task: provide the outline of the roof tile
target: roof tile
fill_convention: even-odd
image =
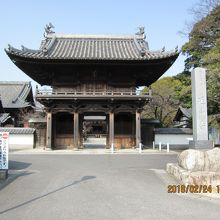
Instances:
[[[135,36],[114,36],[82,35],[60,35],[55,33],[45,39],[42,42],[39,50],[30,50],[26,48],[23,50],[18,50],[11,47],[7,52],[15,54],[21,56],[25,57],[29,57],[39,59],[63,59],[80,60],[84,59],[91,60],[141,60],[158,59],[167,57],[178,54],[178,51],[175,50],[166,52],[161,50],[162,51],[150,51],[148,47],[148,43],[143,39],[136,38]]]
[[[35,130],[34,128],[20,128],[16,127],[18,128],[12,127],[0,127],[0,132],[9,132],[9,136],[11,134],[32,134],[36,131]]]
[[[29,82],[10,81],[0,81],[0,92],[2,104],[4,108],[23,108],[31,105],[31,103],[26,102],[27,97],[31,91],[32,94],[31,87],[31,83]]]

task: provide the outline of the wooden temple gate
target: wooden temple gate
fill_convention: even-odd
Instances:
[[[84,105],[85,100],[81,103],[71,109],[67,107],[68,105],[58,108],[59,104],[55,104],[56,108],[52,106],[50,109],[47,109],[47,147],[56,149],[60,148],[83,148],[83,119],[85,115],[105,115],[106,117],[107,130],[106,133],[106,148],[108,148],[113,144],[115,148],[127,148],[138,147],[141,140],[141,135],[140,128],[141,130],[140,118],[141,108],[138,108],[133,105],[118,104],[123,102],[123,97],[120,97],[119,103],[115,104],[110,104],[102,103],[98,104],[97,100],[94,104]],[[142,98],[142,101],[137,101],[142,105],[147,102],[150,98],[150,96],[145,94],[145,95],[138,96],[138,100]],[[39,100],[41,95],[39,91],[38,96]],[[110,102],[114,102],[112,97]],[[44,99],[46,98],[44,93],[43,97]],[[50,96],[50,101],[52,98]]]
[[[178,48],[167,52],[163,49],[155,51],[150,51],[146,37],[142,26],[135,35],[86,35],[58,34],[53,31],[53,27],[50,23],[45,29],[44,37],[38,50],[29,49],[23,46],[21,50],[15,48],[10,46],[5,50],[7,54],[14,63],[16,65],[30,77],[41,85],[51,86],[52,91],[41,91],[36,88],[36,98],[40,103],[44,105],[47,112],[47,147],[52,148],[82,148],[82,125],[83,115],[87,113],[95,113],[100,112],[106,115],[107,120],[107,148],[113,144],[118,148],[126,148],[137,147],[141,141],[140,115],[143,107],[151,98],[151,94],[137,94],[136,89],[141,86],[149,86],[163,75],[166,71],[173,63],[179,55]]]

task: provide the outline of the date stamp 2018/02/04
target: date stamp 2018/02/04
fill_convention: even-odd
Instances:
[[[218,193],[220,193],[220,185],[213,186],[211,185],[168,185],[167,188],[167,192],[170,193],[212,193],[214,191]]]

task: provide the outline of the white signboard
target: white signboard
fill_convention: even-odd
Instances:
[[[9,136],[9,132],[0,132],[0,169],[8,169],[8,144]]]

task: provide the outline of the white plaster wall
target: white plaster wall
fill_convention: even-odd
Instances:
[[[193,140],[193,135],[185,134],[155,134],[155,144],[159,144],[160,141],[162,143],[160,144],[165,144],[169,143],[171,145],[187,145],[189,144],[189,140]]]
[[[34,135],[32,134],[10,134],[9,137],[9,149],[10,151],[26,149],[32,149],[34,146]]]

